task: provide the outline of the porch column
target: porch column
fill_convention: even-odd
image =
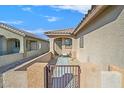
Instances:
[[[62,38],[62,55],[64,53],[65,45],[64,44],[65,38]]]
[[[77,46],[77,40],[74,38],[72,38],[72,57],[75,58],[76,58],[76,54]]]
[[[51,51],[54,55],[54,38],[50,38],[50,53]]]
[[[26,41],[24,37],[21,39],[20,40],[20,53],[24,53],[24,56],[26,56]]]

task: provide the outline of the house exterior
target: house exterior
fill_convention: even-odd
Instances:
[[[41,54],[49,51],[49,42],[46,40],[39,37],[35,35],[18,29],[6,24],[2,23],[0,23],[0,66],[6,65],[25,58],[38,55],[39,54]]]
[[[65,88],[73,87],[77,86],[81,88],[119,88],[124,87],[124,62],[123,64],[124,59],[123,55],[124,55],[124,19],[124,6],[96,5],[91,8],[76,28],[72,28],[60,30],[45,32],[45,34],[49,37],[50,45],[50,51],[18,66],[1,74],[0,75],[0,87],[23,87],[38,88],[42,88],[47,87],[48,89],[51,84],[50,88],[60,88],[58,87]],[[25,52],[23,51],[29,50],[36,49],[37,47],[34,42],[31,45],[31,40],[30,43],[23,42],[26,40],[30,40],[29,38],[35,39],[30,36],[21,36],[24,37],[22,41],[20,40],[22,39],[18,38],[23,44],[22,49],[20,49],[20,52],[23,53],[23,56],[31,55],[32,53]],[[61,63],[60,65],[56,63],[58,60],[56,57],[59,57],[59,61]],[[18,49],[14,50],[14,51],[18,52],[19,50]],[[63,55],[69,55],[69,57],[67,56],[60,56]],[[64,63],[64,62],[69,64],[61,64]],[[27,48],[25,44],[25,43],[27,44]],[[3,36],[3,34],[0,35]]]
[[[71,38],[72,42],[71,49],[69,48],[70,52],[72,56],[73,57],[79,60],[80,62],[85,63],[94,63],[101,64],[105,66],[107,66],[110,64],[116,65],[120,67],[124,67],[123,60],[124,62],[123,54],[124,56],[124,48],[123,50],[124,44],[123,45],[124,39],[124,30],[123,32],[124,26],[124,6],[110,6],[103,5],[99,6],[92,6],[92,9],[87,12],[89,13],[85,15],[85,17],[76,28],[71,30],[71,31],[67,29],[67,30],[55,31],[51,32],[47,32],[45,33],[50,39],[50,46],[51,52],[55,53],[55,50],[59,51],[63,51],[63,48],[61,48],[61,50],[55,48],[56,38],[63,38],[61,37]],[[66,49],[64,52],[68,53],[68,51]],[[60,32],[62,31],[62,33]],[[62,45],[61,47],[63,47]]]
[[[70,29],[58,30],[49,32],[45,32],[45,33],[50,39],[49,38],[50,44],[50,50],[53,54],[58,55],[62,55],[60,54],[66,53],[71,54],[73,48],[71,47],[73,47],[72,44],[73,36],[71,35],[74,29],[72,28],[68,28]]]

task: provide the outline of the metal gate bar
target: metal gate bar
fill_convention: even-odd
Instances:
[[[79,88],[80,86],[80,71],[81,73],[80,68],[80,66],[78,65],[47,65],[45,71],[46,69],[46,75],[47,79],[46,77],[47,83],[46,81],[47,85],[46,83],[47,86],[45,87],[50,88]]]

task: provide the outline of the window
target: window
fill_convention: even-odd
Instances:
[[[20,44],[19,40],[16,40],[15,43],[15,48],[20,48]]]
[[[84,40],[83,36],[81,37],[80,38],[80,43],[79,41],[80,47],[80,48],[84,48]]]
[[[64,40],[66,41],[64,42],[65,46],[71,46],[72,44],[72,39],[68,39],[70,38]]]

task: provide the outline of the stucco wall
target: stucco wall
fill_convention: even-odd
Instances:
[[[13,54],[0,56],[0,67],[4,65],[11,64],[12,63],[20,60],[23,59],[23,53],[15,53],[17,54]]]
[[[44,41],[42,42],[41,43],[41,48],[40,49],[45,51],[49,51],[50,49],[49,42]]]
[[[0,88],[4,87],[3,86],[3,76],[4,75],[0,74]]]
[[[44,74],[45,71],[44,70],[46,65],[48,64],[46,63],[36,63],[27,68],[27,73],[28,83],[28,87],[31,88],[44,88],[45,86],[44,82],[45,84],[45,77],[44,79],[45,75],[44,77],[45,73]]]
[[[81,72],[80,77],[80,87],[83,88],[119,88],[123,87],[122,83],[123,79],[123,74],[118,71],[102,71],[102,65],[100,65],[92,63],[82,63],[78,64],[80,65]]]
[[[9,71],[3,74],[3,87],[6,88],[26,88],[27,86],[27,72],[25,71]]]
[[[40,56],[25,63],[6,72],[1,75],[0,76],[0,87],[8,88],[12,87],[10,88],[19,88],[34,87],[44,87],[44,65],[45,67],[47,63],[48,65],[49,60],[52,58],[52,54],[53,53],[50,52],[46,53]]]
[[[121,84],[124,89],[124,68],[120,68],[120,67],[114,65],[110,65],[109,67],[110,71],[116,71],[122,74],[122,79]]]
[[[20,40],[20,46],[21,44],[20,49],[20,53],[24,53],[24,45],[23,47],[24,43],[23,40],[24,42],[24,38],[20,35],[14,33],[5,29],[1,28],[0,29],[0,35],[5,36],[7,38],[15,38],[19,40]]]
[[[122,74],[116,71],[109,71],[111,72],[107,71],[102,71],[101,74],[101,88],[121,88],[122,86],[121,81],[122,83]]]
[[[6,54],[7,50],[7,41],[5,37],[4,36],[0,36],[0,55]]]
[[[108,64],[114,64],[119,66],[124,67],[124,47],[124,9],[123,11],[124,6],[109,6],[109,8],[107,9],[98,16],[94,20],[90,22],[90,24],[85,27],[86,28],[81,29],[81,32],[77,34],[76,39],[77,37],[77,59],[82,62],[96,63],[101,64],[107,65]],[[84,48],[80,48],[79,45],[79,38],[82,36],[84,36]]]
[[[37,50],[28,51],[27,53],[27,57],[28,57],[41,54],[45,53],[49,51],[49,43],[48,42],[40,41],[41,45],[41,48]]]
[[[78,65],[80,65],[81,72],[80,77],[80,87],[83,88],[97,88],[101,87],[101,66],[96,64],[86,63],[82,63]]]
[[[24,57],[28,57],[36,55],[45,53],[49,51],[49,42],[42,40],[33,38],[30,39],[36,40],[34,41],[40,42],[37,44],[41,43],[41,47],[39,47],[40,49],[35,51],[31,51],[26,53],[26,39],[29,38],[29,39],[31,38],[29,37],[24,37],[20,35],[7,30],[2,28],[0,28],[0,53],[1,51],[5,52],[9,52],[7,53],[11,52],[9,48],[9,47],[13,49],[10,49],[15,51],[15,48],[12,47],[12,43],[13,45],[12,41],[11,40],[8,40],[9,42],[11,41],[11,43],[8,43],[7,45],[7,39],[12,39],[14,38],[19,40],[20,42],[20,49],[19,53],[13,54],[11,54],[0,56],[0,66],[6,65],[12,63],[16,61],[18,61],[24,58]]]

